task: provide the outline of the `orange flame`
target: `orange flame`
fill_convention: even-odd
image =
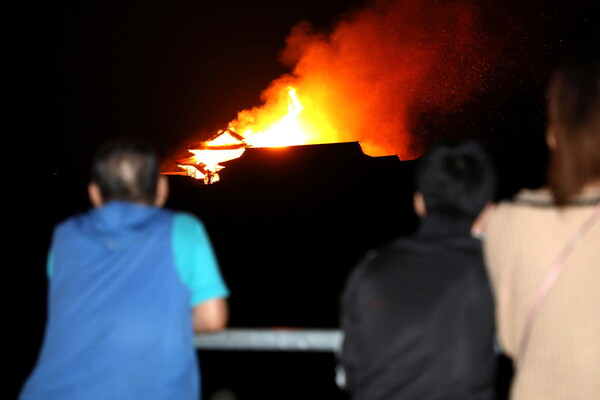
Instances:
[[[218,173],[223,167],[221,163],[240,157],[247,147],[283,147],[315,143],[331,143],[336,141],[336,136],[331,128],[326,125],[317,126],[318,114],[304,106],[296,89],[290,85],[281,90],[268,107],[262,107],[243,111],[239,114],[237,119],[229,124],[227,129],[218,131],[214,137],[199,144],[194,148],[188,149],[194,156],[177,162],[178,166],[185,170],[186,175],[212,183],[220,179]],[[324,133],[330,131],[329,136],[324,136]]]
[[[205,142],[199,144],[196,148],[188,149],[194,156],[177,161],[177,165],[184,170],[186,175],[190,176],[196,179],[202,179],[206,183],[212,183],[216,182],[220,179],[218,173],[223,167],[220,163],[239,158],[244,152],[247,146],[242,137],[230,130],[220,130],[213,138]]]
[[[481,30],[477,6],[475,0],[464,0],[453,2],[416,2],[409,0],[374,0],[371,7],[346,15],[330,34],[316,33],[308,23],[301,23],[293,28],[281,57],[283,62],[294,68],[292,73],[274,80],[261,96],[263,105],[239,112],[237,118],[210,140],[202,143],[193,151],[200,174],[194,173],[206,181],[213,181],[222,167],[220,163],[241,155],[245,147],[278,147],[305,144],[358,142],[365,153],[372,156],[397,155],[402,159],[417,158],[423,150],[424,142],[413,133],[415,116],[430,110],[441,113],[452,111],[477,93],[485,90],[485,80],[498,56],[494,44]],[[191,169],[195,165],[188,162],[183,164]]]
[[[296,89],[290,86],[286,88],[284,95],[288,98],[285,103],[285,112],[281,114],[278,111],[283,107],[277,107],[272,112],[274,116],[260,119],[254,118],[250,121],[244,120],[245,114],[241,114],[239,119],[230,123],[229,128],[241,134],[250,147],[280,147],[305,144],[308,142],[311,135],[304,120],[304,107],[298,96]]]

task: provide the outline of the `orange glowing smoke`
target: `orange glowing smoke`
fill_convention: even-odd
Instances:
[[[474,1],[436,1],[418,2],[407,0],[388,1],[378,0],[366,9],[346,15],[329,34],[314,31],[310,24],[303,22],[294,27],[281,54],[281,61],[292,68],[292,72],[275,80],[261,95],[262,105],[239,113],[236,119],[228,124],[228,129],[238,134],[245,146],[266,147],[358,141],[366,154],[375,156],[396,154],[402,159],[414,159],[422,152],[421,142],[411,132],[411,122],[416,114],[429,110],[442,112],[454,109],[484,88],[484,81],[491,68],[493,52],[479,25],[479,11]]]

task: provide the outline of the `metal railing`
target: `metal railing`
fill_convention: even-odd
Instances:
[[[198,334],[195,337],[195,345],[198,350],[251,351],[277,351],[300,352],[324,352],[339,353],[343,339],[343,332],[338,329],[277,328],[276,328],[230,328],[219,332]],[[335,371],[335,382],[339,388],[344,389],[346,385],[346,378],[344,369],[338,364]],[[494,346],[496,353],[500,354],[501,350],[496,340]]]
[[[200,350],[227,350],[250,351],[285,351],[308,352],[337,352],[341,346],[342,338],[342,331],[335,329],[276,328],[229,328],[215,333],[204,333],[195,335],[195,347]]]

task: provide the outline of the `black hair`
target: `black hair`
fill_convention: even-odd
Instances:
[[[155,201],[158,180],[160,171],[157,158],[153,150],[144,142],[133,139],[120,139],[104,144],[96,153],[92,167],[92,181],[98,185],[103,201],[107,202],[116,200],[151,204]]]
[[[496,191],[496,177],[493,164],[483,146],[473,140],[465,140],[461,141],[444,141],[433,146],[418,162],[416,173],[416,188],[422,193],[428,215],[443,215],[453,217],[464,217],[473,219],[482,211],[486,204],[494,198]]]

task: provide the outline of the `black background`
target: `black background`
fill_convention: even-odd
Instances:
[[[165,157],[183,151],[191,136],[208,136],[234,118],[238,111],[257,105],[261,90],[286,70],[276,59],[292,26],[304,19],[326,30],[346,11],[365,6],[359,1],[176,1],[65,2],[21,2],[6,9],[4,141],[7,211],[8,254],[5,266],[11,273],[6,281],[11,376],[5,389],[12,399],[33,365],[42,336],[45,314],[45,257],[54,223],[89,206],[85,193],[89,159],[96,146],[110,137],[133,135],[145,138]],[[337,326],[338,296],[348,271],[367,249],[413,230],[417,221],[410,206],[414,163],[393,158],[373,159],[362,155],[355,143],[282,149],[254,149],[226,167],[218,184],[207,186],[183,177],[169,177],[172,191],[168,206],[193,212],[205,221],[231,291],[232,326],[257,327],[283,326],[332,328]],[[483,140],[495,158],[501,179],[500,197],[507,197],[520,187],[542,185],[546,159],[544,89],[553,64],[567,47],[598,31],[598,14],[593,1],[551,2],[479,1],[490,30],[505,35],[507,71],[492,88],[453,113],[416,115],[415,133],[430,138],[471,136]],[[242,398],[345,398],[333,385],[333,355],[202,352],[205,395],[222,386],[230,386]]]

